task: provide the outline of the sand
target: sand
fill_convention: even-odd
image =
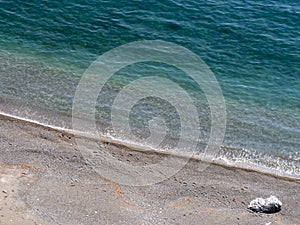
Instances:
[[[56,224],[69,225],[82,224],[86,225],[95,224],[197,224],[250,224],[274,225],[279,224],[300,224],[300,181],[222,165],[212,164],[204,171],[199,170],[200,161],[194,159],[189,161],[182,170],[173,176],[159,183],[149,186],[135,187],[118,184],[96,173],[81,155],[75,142],[73,135],[27,122],[1,116],[0,123],[0,225],[18,224],[27,225],[42,224],[52,225]],[[121,145],[103,142],[100,149],[108,152],[119,160],[134,164],[150,164],[164,158],[163,154],[137,152]],[[251,200],[257,197],[268,197],[275,194],[283,203],[283,208],[279,213],[273,214],[254,213],[248,210],[247,206]]]

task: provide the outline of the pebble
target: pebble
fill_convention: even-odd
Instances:
[[[280,211],[282,206],[282,202],[277,199],[277,197],[273,196],[268,197],[270,198],[265,199],[261,198],[257,198],[251,201],[248,207],[251,210],[255,212],[268,213],[276,213]]]

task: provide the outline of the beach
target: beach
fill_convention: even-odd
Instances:
[[[206,1],[190,0],[140,1],[58,1],[35,1],[5,0],[0,3],[0,225],[21,225],[176,224],[245,224],[249,225],[300,224],[300,41],[300,7],[297,1],[250,0]],[[273,214],[256,213],[247,208],[251,201],[258,198],[265,199],[275,195],[282,204],[281,211]]]
[[[81,155],[75,142],[72,134],[13,118],[0,116],[0,149],[1,153],[0,162],[0,225],[19,224],[31,225],[38,224],[52,225],[57,224],[71,225],[82,224],[204,224],[210,225],[215,224],[282,224],[296,225],[300,223],[300,180],[265,174],[259,172],[226,166],[212,163],[205,171],[199,171],[200,162],[195,159],[190,159],[183,169],[173,176],[155,185],[136,187],[117,184],[95,172],[84,159]],[[102,151],[106,151],[119,160],[134,164],[149,164],[166,157],[162,154],[136,151],[121,145],[102,142]],[[275,214],[254,213],[247,209],[249,202],[255,198],[260,197],[266,198],[275,194],[283,203],[282,210]]]

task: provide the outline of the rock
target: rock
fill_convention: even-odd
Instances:
[[[268,213],[276,213],[280,211],[281,210],[282,202],[278,200],[275,196],[270,196],[269,198],[265,199],[261,198],[257,198],[251,201],[248,207],[251,210],[255,212]]]

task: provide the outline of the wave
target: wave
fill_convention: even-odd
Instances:
[[[207,162],[228,167],[244,169],[289,179],[300,179],[300,158],[286,157],[287,158],[267,154],[243,148],[239,148],[227,146],[221,146],[218,154],[212,157],[204,152],[204,154],[197,154],[191,155],[184,152],[175,152],[167,148],[154,148],[144,143],[139,143],[129,140],[125,140],[109,133],[93,134],[81,132],[73,129],[72,126],[72,118],[69,116],[60,112],[51,112],[48,110],[39,109],[33,106],[29,106],[23,103],[17,103],[14,101],[0,98],[0,113],[1,117],[39,126],[43,128],[52,129],[56,131],[66,133],[76,137],[82,137],[87,139],[109,143],[121,146],[125,146],[133,150],[141,152],[148,152],[162,154],[172,155],[180,157],[188,157],[194,160],[198,160],[202,162]],[[203,147],[205,143],[199,144]]]

